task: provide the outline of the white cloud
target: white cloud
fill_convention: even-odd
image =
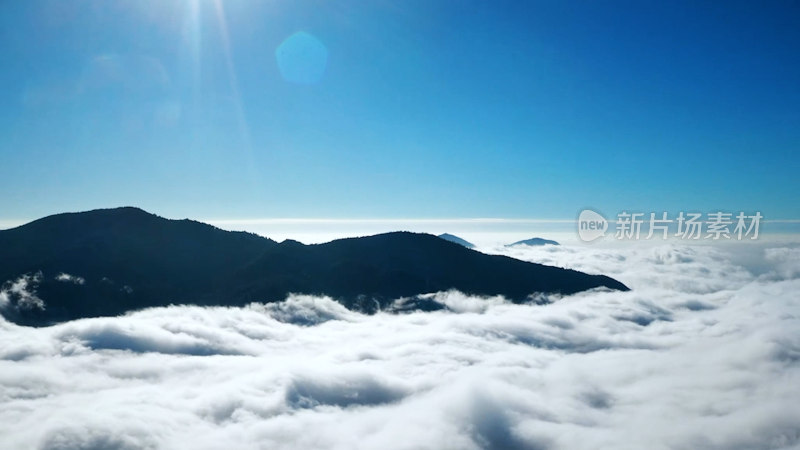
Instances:
[[[0,322],[0,448],[323,448],[340,449],[617,448],[736,449],[800,447],[800,334],[800,276],[797,247],[689,247],[670,244],[664,246],[604,248],[598,246],[495,249],[525,259],[615,276],[634,290],[627,292],[594,291],[561,298],[548,305],[513,305],[500,298],[479,299],[451,291],[427,296],[447,308],[431,313],[361,315],[323,297],[292,296],[283,303],[235,308],[169,307],[145,310],[119,317],[79,320],[37,330]]]
[[[45,302],[37,296],[36,288],[37,284],[41,282],[42,276],[41,271],[33,274],[23,274],[15,280],[6,281],[0,288],[0,310],[10,307],[21,309],[45,309]]]
[[[83,285],[85,283],[85,279],[81,277],[68,274],[63,272],[58,274],[55,278],[58,281],[67,283],[71,283],[79,285]]]

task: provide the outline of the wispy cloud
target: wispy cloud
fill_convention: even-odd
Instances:
[[[0,313],[7,313],[6,309],[44,309],[45,305],[42,299],[39,298],[36,291],[36,285],[42,280],[42,272],[38,272],[30,274],[24,274],[16,279],[5,282],[0,288]]]
[[[55,279],[61,282],[70,283],[79,285],[83,285],[85,283],[85,279],[79,276],[76,276],[62,272],[56,275]]]

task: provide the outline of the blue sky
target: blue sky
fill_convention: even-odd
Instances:
[[[588,206],[614,216],[619,211],[760,211],[768,219],[800,219],[800,155],[800,6],[791,2],[589,2],[339,1],[335,2],[231,0],[32,1],[0,3],[0,159],[4,168],[0,183],[0,219],[33,218],[53,213],[132,204],[168,217],[505,218],[574,218],[580,209]]]

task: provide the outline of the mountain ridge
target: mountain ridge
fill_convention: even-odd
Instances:
[[[41,325],[84,317],[116,315],[137,309],[174,303],[203,305],[242,306],[252,302],[280,301],[291,293],[328,295],[351,308],[372,312],[400,298],[453,289],[476,295],[503,295],[517,302],[536,292],[556,292],[567,294],[598,287],[627,290],[623,284],[608,277],[525,262],[504,256],[483,254],[426,233],[394,232],[309,245],[289,240],[280,243],[251,233],[226,231],[197,221],[164,219],[137,208],[127,207],[49,216],[9,230],[0,230],[0,248],[5,256],[0,261],[0,281],[5,301],[0,301],[0,311],[8,319],[21,324]],[[26,275],[45,309],[21,307],[22,293],[14,290],[14,282]],[[66,282],[81,279],[81,283]]]
[[[557,241],[536,237],[528,239],[522,240],[506,245],[506,247],[511,247],[521,245],[535,246],[550,245],[561,245]]]
[[[474,244],[458,236],[447,233],[444,233],[436,236],[442,239],[455,243],[471,249],[475,248]]]

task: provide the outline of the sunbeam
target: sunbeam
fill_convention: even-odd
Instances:
[[[222,0],[214,0],[214,7],[218,25],[219,35],[222,42],[229,84],[234,103],[239,134],[241,140],[250,180],[251,188],[257,193],[260,182],[253,154],[253,147],[249,127],[244,109],[234,62],[230,37],[226,17]]]

